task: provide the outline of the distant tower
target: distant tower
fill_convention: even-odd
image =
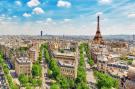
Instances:
[[[43,31],[40,32],[42,38],[43,35]]]
[[[135,41],[135,35],[133,35],[133,41]]]
[[[100,18],[101,17],[97,16],[97,30],[93,40],[94,45],[95,44],[103,44],[104,43],[103,40],[100,30]]]
[[[133,35],[133,45],[135,45],[135,35]]]
[[[62,38],[64,39],[65,35],[64,37],[64,34]]]

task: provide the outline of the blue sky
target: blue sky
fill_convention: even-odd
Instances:
[[[40,30],[44,30],[44,34],[71,35],[94,35],[96,30],[96,16],[100,14],[101,20],[101,28],[102,34],[106,35],[113,34],[135,34],[135,0],[0,0],[0,27],[1,35],[4,34],[8,34],[15,35],[15,34],[19,35],[23,34],[31,35],[35,35],[39,34]]]

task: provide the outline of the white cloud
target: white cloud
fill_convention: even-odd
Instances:
[[[21,6],[23,4],[19,1],[14,2],[17,4],[15,5]]]
[[[103,15],[103,12],[98,12],[97,11],[96,16],[100,16]]]
[[[52,22],[53,21],[52,18],[47,18],[46,21],[48,22]]]
[[[45,24],[48,25],[52,24],[55,25],[57,23],[51,18],[47,18]]]
[[[0,17],[0,20],[4,20],[6,18]]]
[[[8,20],[12,20],[12,18],[10,17],[5,18]]]
[[[4,15],[3,13],[1,16],[0,14],[0,19],[5,19],[6,17],[5,13]]]
[[[0,16],[0,21],[9,21],[13,19],[14,18],[10,17]]]
[[[41,24],[45,22],[40,20],[38,21],[36,21],[36,23]]]
[[[14,15],[13,18],[14,18],[18,17]]]
[[[39,14],[43,14],[44,12],[44,10],[42,8],[38,7],[37,7],[33,9],[33,13],[39,15]]]
[[[70,19],[64,19],[64,22],[70,22],[72,20]]]
[[[128,14],[128,17],[131,18],[135,18],[135,13],[132,13]]]
[[[99,0],[97,1],[101,4],[108,4],[112,3],[112,0]]]
[[[23,16],[26,17],[30,17],[32,15],[28,13],[24,13]]]
[[[71,3],[67,1],[60,0],[57,2],[57,6],[60,7],[64,7],[68,8],[71,7]]]
[[[31,1],[27,2],[27,5],[30,7],[38,6],[40,4],[39,0],[29,0]]]
[[[48,27],[52,26],[55,27],[54,25],[58,24],[58,22],[57,22],[51,18],[46,18],[46,20],[42,21],[43,26],[45,26],[45,28]]]
[[[4,17],[7,15],[3,14],[0,16]]]

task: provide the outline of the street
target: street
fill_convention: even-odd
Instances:
[[[0,89],[9,89],[5,78],[4,75],[4,73],[2,67],[0,65]]]
[[[90,66],[87,61],[88,60],[85,56],[84,61],[85,59],[86,69],[86,73],[87,75],[86,76],[87,82],[90,88],[91,86],[92,89],[96,89],[95,85],[96,81],[96,80],[93,74],[93,70],[89,68],[91,67]]]
[[[50,85],[48,83],[49,79],[47,75],[48,66],[47,65],[45,61],[44,50],[42,53],[43,57],[42,55],[42,61],[43,61],[41,65],[42,65],[42,79],[43,77],[42,85],[42,89],[50,89]]]

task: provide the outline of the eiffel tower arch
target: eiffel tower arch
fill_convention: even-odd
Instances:
[[[92,43],[95,44],[104,44],[103,38],[100,31],[100,18],[101,17],[97,16],[97,30]]]

